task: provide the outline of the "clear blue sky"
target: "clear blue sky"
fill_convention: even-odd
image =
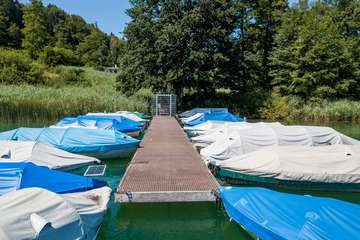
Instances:
[[[96,22],[101,30],[107,33],[113,33],[118,36],[122,36],[121,32],[125,29],[126,23],[130,21],[130,18],[125,14],[126,9],[130,8],[130,4],[128,0],[43,0],[43,4],[47,5],[50,3],[56,5],[68,13],[82,16],[87,22],[92,23]],[[19,2],[24,3],[28,3],[30,0],[19,0]]]
[[[54,4],[63,9],[68,13],[79,15],[83,17],[87,22],[92,23],[96,22],[101,30],[107,33],[113,33],[116,35],[121,37],[126,24],[130,19],[125,12],[129,7],[130,9],[130,4],[128,0],[43,0],[44,5],[48,5],[49,3]],[[30,0],[18,0],[23,3],[28,3]],[[299,0],[289,0],[291,5]]]

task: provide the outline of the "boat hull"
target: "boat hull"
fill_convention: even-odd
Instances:
[[[287,189],[306,190],[329,191],[334,191],[345,192],[343,191],[352,192],[360,192],[360,184],[358,183],[351,184],[347,183],[336,183],[314,182],[299,181],[285,180],[281,180],[273,178],[268,178],[256,176],[249,175],[245,174],[235,171],[223,169],[216,169],[216,175],[221,179],[227,183],[235,185],[259,186],[268,187],[273,187]]]

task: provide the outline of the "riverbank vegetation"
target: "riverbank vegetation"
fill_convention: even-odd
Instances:
[[[182,97],[182,108],[201,106],[229,106],[245,115],[258,117],[290,119],[295,118],[317,120],[351,120],[358,121],[360,100],[360,33],[359,16],[360,2],[355,0],[345,1],[309,1],[301,0],[290,7],[287,0],[272,0],[229,1],[217,0],[187,1],[168,0],[170,1],[134,1],[129,13],[132,20],[124,32],[128,40],[120,59],[120,73],[117,80],[119,90],[130,95],[141,86],[151,87],[158,92],[171,91]],[[217,89],[227,89],[219,95]],[[340,107],[350,104],[340,112]],[[279,97],[274,97],[274,90]]]
[[[23,83],[16,85],[6,85],[0,84],[0,107],[1,119],[5,121],[26,120],[49,121],[56,121],[61,118],[67,116],[74,116],[91,112],[112,112],[124,109],[132,111],[148,112],[148,103],[151,97],[151,91],[145,89],[141,89],[128,98],[114,89],[116,75],[111,73],[106,73],[87,68],[75,68],[61,67],[68,70],[81,71],[82,78],[87,84],[78,84],[55,86],[43,84],[41,85],[32,85]]]
[[[15,0],[3,0],[0,4],[0,109],[2,117],[13,119],[20,117],[54,119],[68,115],[74,115],[91,111],[112,111],[124,109],[148,112],[151,92],[172,92],[178,95],[180,110],[201,106],[228,107],[233,111],[251,118],[260,118],[290,120],[333,121],[342,120],[360,122],[360,2],[355,0],[313,1],[300,0],[290,6],[287,0],[266,0],[232,1],[218,0],[184,1],[179,0],[131,1],[132,6],[127,12],[131,19],[124,32],[124,40],[104,33],[95,25],[87,23],[79,16],[69,14],[54,5],[44,6],[40,0],[33,0],[28,4],[21,4]],[[94,70],[119,65],[119,74],[104,73]]]

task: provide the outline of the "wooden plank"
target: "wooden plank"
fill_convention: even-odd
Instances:
[[[153,119],[140,147],[131,161],[117,190],[115,200],[119,202],[170,202],[215,201],[214,193],[218,187],[218,183],[201,159],[199,155],[193,147],[175,118],[160,116]]]

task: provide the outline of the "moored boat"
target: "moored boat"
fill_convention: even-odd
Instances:
[[[235,115],[231,113],[227,112],[228,113],[198,113],[182,121],[185,126],[195,126],[210,120],[215,121],[237,122],[244,122],[244,119],[239,116]]]
[[[96,189],[80,193],[64,194],[58,194],[39,188],[30,188],[12,192],[0,197],[0,212],[4,217],[0,218],[0,239],[5,240],[42,239],[50,239],[55,240],[72,239],[95,240],[106,212],[111,193],[111,189],[107,187]]]
[[[338,145],[311,147],[303,146],[274,146],[268,147],[237,157],[215,163],[217,171],[217,175],[231,183],[258,185],[265,185],[288,188],[337,191],[360,191],[360,145],[344,145],[340,144]]]
[[[123,158],[131,156],[139,145],[140,141],[115,130],[69,127],[67,128],[20,128],[0,133],[0,140],[29,141],[36,141],[73,153],[95,157],[101,159]]]
[[[77,154],[70,153],[51,146],[49,146],[43,143],[30,141],[0,141],[0,164],[3,162],[30,162],[35,164],[39,166],[45,166],[52,169],[64,170],[65,171],[72,170],[78,168],[80,168],[93,163],[100,163],[100,160],[95,158]]]
[[[260,239],[329,239],[357,239],[360,234],[360,226],[359,222],[360,210],[359,205],[346,202],[330,198],[316,197],[291,194],[278,192],[263,188],[229,187],[220,187],[220,195],[227,213],[230,218],[242,226],[248,231]]]
[[[54,127],[79,127],[98,128],[110,130],[116,130],[126,134],[130,136],[136,137],[140,134],[143,129],[143,124],[121,116],[116,118],[112,117],[92,116],[79,116],[74,118],[72,117],[64,118],[54,125]]]
[[[312,146],[343,144],[350,145],[359,144],[360,142],[357,140],[344,135],[329,127],[307,126],[260,126],[247,129],[240,129],[232,131],[229,131],[215,142],[205,148],[201,149],[200,153],[203,159],[208,162],[216,161],[220,161],[240,156],[247,153],[258,150],[263,147],[281,145],[289,145]]]
[[[229,134],[229,132],[245,129],[256,128],[256,127],[267,126],[269,127],[284,126],[278,122],[268,122],[270,123],[264,122],[253,123],[241,122],[227,122],[217,127],[207,131],[201,135],[197,136],[191,138],[192,143],[198,148],[200,149],[206,147],[220,139]]]
[[[177,115],[178,118],[181,119],[190,117],[198,113],[214,113],[212,114],[221,113],[227,113],[228,111],[228,109],[226,108],[193,108],[193,109],[183,112]]]
[[[50,169],[46,167],[38,166],[32,163],[0,163],[0,196],[10,192],[22,189],[36,187],[43,188],[56,193],[66,193],[81,192],[106,186],[106,182],[99,180],[59,171]]]

